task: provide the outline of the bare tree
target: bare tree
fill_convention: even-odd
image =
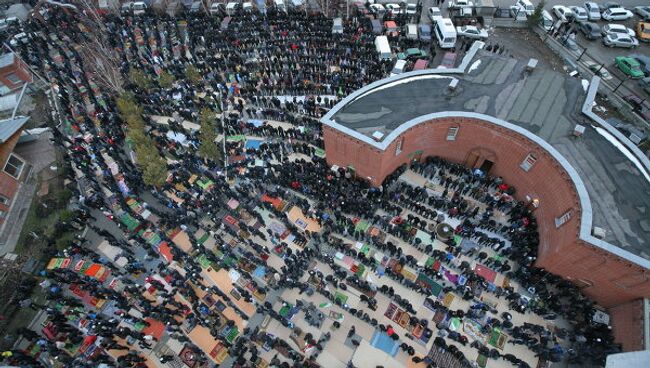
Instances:
[[[80,45],[81,46],[80,53],[85,70],[90,73],[92,79],[95,81],[108,92],[118,95],[124,93],[124,79],[120,69],[120,64],[121,58],[108,42],[109,37],[115,37],[115,35],[109,35],[103,20],[100,15],[94,2],[90,0],[76,0],[77,6],[79,7],[80,15],[84,23],[89,29],[84,40]]]

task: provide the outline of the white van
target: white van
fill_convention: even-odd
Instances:
[[[418,29],[416,24],[407,24],[406,29],[406,35],[407,39],[412,40],[417,40],[418,38]]]
[[[343,25],[342,18],[338,17],[333,19],[332,33],[335,34],[343,34]]]
[[[443,18],[442,20],[436,23],[434,32],[438,43],[441,48],[446,49],[455,47],[457,36],[456,30],[450,18]]]
[[[382,60],[388,60],[392,58],[392,55],[390,47],[387,36],[383,35],[382,36],[378,36],[375,38],[375,42],[376,50],[381,61]]]
[[[515,4],[518,8],[524,11],[527,16],[531,16],[534,12],[535,8],[529,0],[518,0]]]

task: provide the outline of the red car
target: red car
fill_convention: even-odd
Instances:
[[[454,68],[457,55],[456,53],[452,52],[446,52],[443,56],[443,58],[439,66],[439,67],[446,68]]]

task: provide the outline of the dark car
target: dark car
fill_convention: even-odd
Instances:
[[[578,30],[583,33],[583,34],[587,39],[591,40],[595,40],[600,38],[601,36],[600,34],[601,30],[599,26],[595,23],[591,22],[583,22],[578,24]]]
[[[641,71],[642,70],[646,77],[650,76],[650,57],[644,55],[638,54],[632,54],[628,56],[631,57],[635,59],[639,62],[640,66]]]

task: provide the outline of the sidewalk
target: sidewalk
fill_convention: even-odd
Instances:
[[[15,250],[22,228],[36,191],[37,180],[33,175],[32,167],[30,165],[29,169],[30,171],[24,183],[21,184],[4,223],[0,231],[0,256]]]

